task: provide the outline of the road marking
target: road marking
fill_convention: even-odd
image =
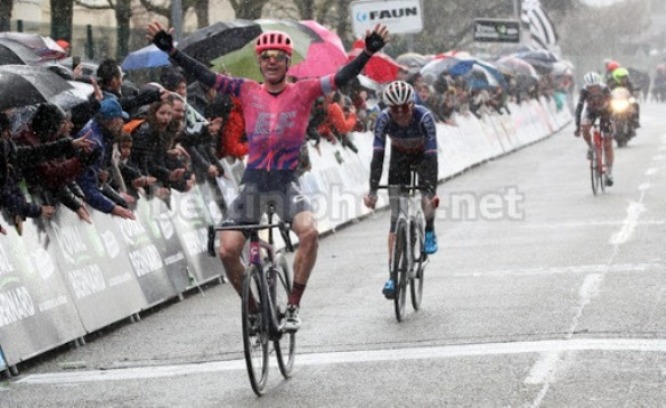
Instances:
[[[655,156],[653,156],[652,160],[655,161],[659,161],[663,160],[666,156],[659,154]]]
[[[634,232],[641,214],[645,209],[644,205],[640,202],[631,202],[627,209],[627,216],[620,230],[613,235],[610,240],[610,244],[617,246],[622,245],[630,239]]]
[[[658,168],[651,168],[647,170],[646,169],[645,175],[647,176],[651,176],[657,174],[659,170]]]
[[[530,268],[505,270],[460,272],[452,273],[447,273],[440,276],[447,277],[463,278],[466,277],[481,277],[526,276],[568,274],[594,274],[616,272],[622,273],[631,272],[644,272],[648,271],[655,272],[666,272],[666,269],[662,263],[621,264],[610,264],[579,265],[556,267]]]
[[[436,358],[451,358],[538,353],[576,351],[656,352],[666,354],[666,340],[660,339],[575,339],[571,340],[553,340],[530,342],[496,343],[441,346],[394,349],[386,350],[371,350],[302,354],[297,355],[296,366],[317,366],[354,363],[373,363],[418,360],[426,360]],[[140,367],[104,370],[93,370],[59,373],[32,374],[18,380],[14,384],[65,384],[90,382],[150,379],[231,371],[245,371],[245,360],[231,360],[192,364]]]

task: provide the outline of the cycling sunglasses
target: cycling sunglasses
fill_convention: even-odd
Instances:
[[[268,61],[272,58],[273,58],[278,62],[282,63],[288,61],[290,56],[286,53],[282,51],[276,50],[267,50],[260,53],[259,58],[263,61]]]
[[[400,113],[404,114],[409,112],[413,105],[413,103],[410,103],[412,102],[400,105],[394,105],[390,106],[391,113],[400,114]]]

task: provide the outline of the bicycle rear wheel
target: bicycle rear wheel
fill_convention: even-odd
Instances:
[[[413,233],[413,245],[412,254],[414,258],[413,266],[414,268],[414,274],[410,282],[411,296],[411,300],[414,310],[419,310],[422,298],[424,273],[426,256],[424,245],[425,239],[424,224],[424,220],[420,220],[412,223]]]
[[[265,306],[262,297],[259,271],[255,265],[252,265],[245,271],[242,294],[242,321],[244,352],[249,379],[253,390],[259,396],[261,396],[267,382],[268,374],[269,337],[267,320],[264,311],[262,310]],[[256,305],[256,310],[250,309]]]
[[[275,288],[275,304],[277,321],[279,327],[285,317],[285,313],[289,295],[292,287],[291,276],[291,268],[287,260],[282,254],[278,254],[273,276]],[[282,332],[274,342],[274,346],[278,364],[280,371],[285,378],[289,378],[293,368],[295,358],[296,340],[296,333],[292,332]]]
[[[405,312],[406,297],[408,280],[407,277],[407,268],[408,264],[407,253],[407,228],[405,220],[399,220],[397,225],[393,253],[392,269],[391,273],[395,286],[395,290],[394,305],[396,317],[399,322],[403,319]]]

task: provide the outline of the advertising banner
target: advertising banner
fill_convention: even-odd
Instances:
[[[149,306],[178,295],[188,286],[187,263],[173,224],[169,216],[169,210],[164,200],[155,197],[149,198],[143,197],[137,201],[134,211],[138,220],[121,220],[117,221],[128,249],[127,255]]]
[[[75,302],[86,331],[91,332],[139,312],[147,306],[145,298],[128,257],[126,245],[119,227],[118,218],[91,209],[92,225],[82,222],[71,212],[59,212],[60,218],[50,223],[54,232],[57,249],[57,261],[65,281]]]
[[[423,9],[420,0],[363,0],[350,2],[350,13],[353,31],[356,38],[361,38],[365,36],[366,30],[371,30],[378,24],[385,24],[391,34],[415,33],[423,31]]]
[[[4,365],[14,365],[23,360],[85,335],[85,331],[70,292],[62,278],[55,256],[59,249],[54,239],[54,232],[42,221],[36,222],[29,218],[23,225],[23,233],[21,237],[14,228],[6,227],[8,234],[0,238],[0,340],[6,361],[0,361],[0,368]],[[4,226],[11,225],[5,220],[1,220]]]
[[[189,266],[192,270],[190,272],[195,280],[193,284],[199,284],[221,276],[223,272],[222,264],[217,256],[213,257],[209,256],[207,251],[208,235],[208,228],[213,222],[204,199],[199,185],[195,185],[188,193],[182,193],[172,190],[172,212],[171,219],[174,224]]]

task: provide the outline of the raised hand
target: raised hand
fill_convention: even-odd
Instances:
[[[147,25],[146,38],[154,44],[163,51],[170,53],[174,50],[173,38],[172,34],[174,29],[172,28],[167,31],[159,22],[155,21]]]
[[[377,24],[373,30],[374,31],[367,30],[365,38],[365,51],[371,55],[375,53],[381,49],[389,40],[389,32],[386,26],[381,24]]]

